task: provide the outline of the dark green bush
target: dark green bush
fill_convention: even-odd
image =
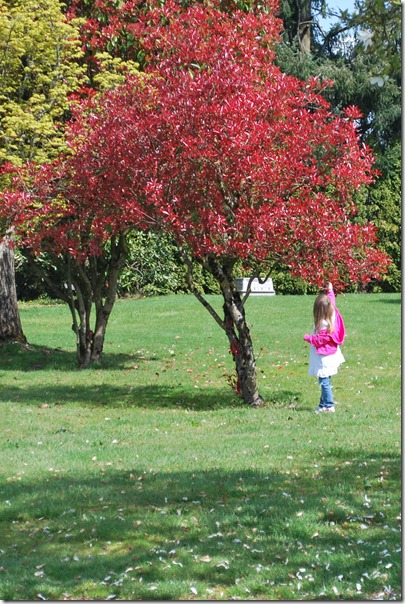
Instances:
[[[130,254],[121,275],[118,290],[119,296],[132,295],[162,295],[172,293],[185,293],[189,291],[186,280],[186,269],[177,246],[169,235],[161,233],[139,231],[131,234],[128,239]],[[194,264],[194,281],[200,291],[206,293],[218,293],[218,287],[214,279],[197,264]]]

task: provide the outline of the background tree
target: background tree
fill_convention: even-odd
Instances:
[[[78,87],[82,71],[76,60],[81,52],[77,35],[78,31],[74,22],[66,23],[57,0],[0,0],[0,165],[7,161],[19,166],[26,160],[42,161],[47,158],[56,156],[64,146],[62,128],[55,128],[55,120],[62,122],[69,108],[68,94]],[[12,225],[0,225],[0,341],[25,340],[18,311],[15,285],[14,256],[12,241],[13,232]]]
[[[338,9],[334,11],[324,7],[324,14],[334,15],[336,20],[328,31],[323,31],[319,23],[319,11],[313,10],[313,42],[310,55],[302,56],[296,52],[293,35],[296,29],[295,3],[284,0],[281,5],[281,15],[285,29],[282,42],[277,49],[277,61],[283,71],[304,79],[315,77],[333,80],[335,86],[325,90],[326,98],[336,110],[340,111],[345,105],[354,104],[360,108],[363,114],[360,130],[362,138],[379,154],[400,139],[401,125],[401,22],[400,3],[395,0],[391,2],[368,2],[368,0],[357,0],[354,13]],[[384,74],[380,78],[374,77],[376,73]]]
[[[388,149],[380,159],[379,164],[381,171],[381,176],[368,188],[366,197],[360,201],[360,212],[364,219],[373,222],[378,228],[380,247],[388,254],[392,261],[387,272],[374,286],[375,291],[401,291],[402,283],[401,275],[402,257],[401,251],[402,203],[401,195],[402,185],[402,175],[401,146],[399,142],[394,146]]]
[[[176,242],[170,234],[161,232],[140,230],[131,232],[128,236],[128,258],[121,273],[117,291],[119,296],[138,295],[144,296],[169,294],[174,293],[188,293],[187,272]],[[203,293],[215,294],[220,293],[217,284],[210,274],[201,269],[201,265],[195,264],[193,270],[195,286]]]
[[[319,16],[325,16],[326,12],[326,4],[325,0],[294,0],[293,2],[288,0],[280,0],[280,15],[283,21],[284,28],[282,35],[285,44],[296,48],[304,58],[313,51],[315,43],[319,36],[318,27]]]
[[[401,68],[402,24],[402,6],[400,0],[356,0],[354,11],[350,14],[342,14],[342,21],[350,27],[357,27],[357,35],[361,45],[361,50],[373,59],[374,66],[373,73],[373,82],[380,86],[391,77],[397,78]]]
[[[62,124],[69,110],[69,94],[79,87],[79,83],[83,75],[83,70],[78,64],[78,60],[82,53],[78,36],[77,22],[67,22],[61,11],[60,3],[56,0],[0,0],[0,39],[1,51],[0,90],[0,162],[9,161],[16,165],[21,165],[26,161],[42,162],[55,157],[65,148],[62,127],[55,128],[55,122]]]

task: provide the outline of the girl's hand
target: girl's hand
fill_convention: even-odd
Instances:
[[[328,282],[327,287],[327,291],[331,291],[333,290],[333,286],[331,282]]]

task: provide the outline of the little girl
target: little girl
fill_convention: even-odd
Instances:
[[[315,409],[315,413],[326,412],[335,412],[335,408],[331,383],[331,376],[337,374],[338,368],[345,360],[340,348],[345,336],[345,328],[342,317],[335,305],[335,296],[332,284],[328,282],[327,294],[321,294],[316,298],[313,309],[315,326],[312,335],[306,334],[303,339],[311,344],[309,369],[308,374],[318,377],[321,388],[321,396],[319,406]]]

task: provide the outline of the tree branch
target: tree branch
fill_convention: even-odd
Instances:
[[[198,300],[208,311],[220,327],[225,331],[225,323],[209,303],[196,288],[194,284],[193,275],[193,263],[184,248],[180,246],[179,249],[183,260],[187,268],[186,280],[189,288],[191,292]]]

